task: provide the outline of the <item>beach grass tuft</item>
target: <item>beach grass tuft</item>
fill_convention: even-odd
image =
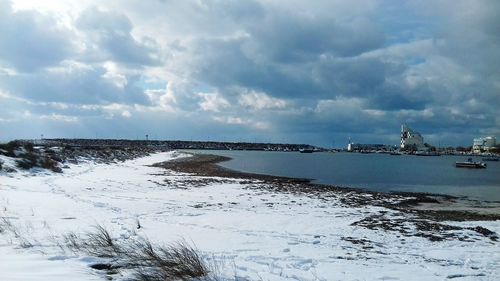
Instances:
[[[189,280],[218,280],[216,267],[205,261],[198,250],[184,241],[173,243],[168,245],[160,246],[153,245],[151,241],[147,238],[113,239],[109,231],[102,226],[97,225],[94,232],[88,232],[82,236],[72,233],[64,235],[64,245],[69,249],[76,253],[81,252],[93,256],[110,259],[111,264],[102,268],[110,269],[114,272],[118,269],[132,271],[133,280],[140,281]]]

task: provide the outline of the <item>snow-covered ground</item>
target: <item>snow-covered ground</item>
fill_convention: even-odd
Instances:
[[[371,216],[380,215],[404,218],[403,214],[381,207],[349,207],[340,203],[340,197],[331,197],[326,200],[305,195],[272,192],[250,183],[232,179],[203,178],[176,173],[148,165],[177,157],[177,152],[167,152],[111,165],[87,163],[73,165],[62,174],[49,173],[33,174],[19,172],[0,175],[0,218],[5,216],[17,232],[17,236],[7,231],[0,233],[0,280],[104,280],[104,274],[88,267],[97,259],[62,251],[56,244],[67,232],[85,233],[98,224],[107,227],[116,239],[128,239],[137,235],[148,238],[155,243],[162,244],[183,240],[193,244],[208,257],[219,260],[221,274],[229,278],[236,276],[250,280],[442,280],[446,279],[467,280],[500,280],[500,243],[465,229],[463,235],[473,239],[473,243],[455,239],[433,242],[424,237],[404,236],[394,231],[374,230],[351,224]],[[500,221],[451,223],[460,226],[481,226],[500,234]],[[126,279],[116,275],[112,278]]]

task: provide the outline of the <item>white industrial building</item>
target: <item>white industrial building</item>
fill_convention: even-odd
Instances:
[[[492,136],[488,136],[488,137],[481,138],[477,138],[473,139],[473,144],[472,149],[474,153],[480,153],[484,151],[488,151],[496,146],[496,138]]]
[[[407,148],[410,147],[414,147],[418,150],[424,148],[424,140],[420,133],[417,132],[410,129],[410,128],[403,124],[402,126],[401,124],[401,143],[400,145],[401,149]]]

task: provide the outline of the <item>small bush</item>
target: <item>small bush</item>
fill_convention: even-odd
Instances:
[[[25,149],[29,152],[33,152],[34,151],[34,147],[32,143],[28,142],[23,145]]]
[[[63,160],[59,155],[55,154],[54,155],[50,155],[50,159],[51,159],[56,162],[63,162]]]
[[[5,144],[0,144],[0,154],[2,154],[9,157],[15,157],[15,150],[16,150],[22,146],[21,142],[17,141],[11,141]]]
[[[39,167],[50,170],[56,172],[61,173],[62,171],[58,164],[58,161],[52,158],[61,159],[58,157],[49,155],[45,156],[41,155],[39,151],[32,150],[22,154],[18,155],[18,156],[15,162],[17,167],[23,169],[28,170],[35,167]],[[27,151],[29,149],[29,145],[28,147]]]
[[[37,165],[33,163],[26,159],[18,159],[20,160],[16,160],[16,166],[19,168],[23,169],[28,170],[36,166]]]
[[[21,154],[21,159],[16,160],[16,166],[22,169],[26,169],[27,170],[32,168],[38,166],[37,164],[38,160],[38,156],[36,154],[30,153],[26,153],[22,155]]]
[[[58,168],[57,162],[48,157],[45,157],[42,162],[41,167],[47,169],[51,170],[58,173],[62,172],[62,170],[59,166]]]
[[[70,151],[74,151],[75,150],[72,146],[68,145],[65,145],[63,148],[63,150]]]

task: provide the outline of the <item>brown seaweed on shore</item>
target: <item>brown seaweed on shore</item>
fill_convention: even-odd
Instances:
[[[195,154],[190,157],[184,157],[155,164],[156,167],[160,167],[182,173],[186,173],[201,177],[217,177],[237,180],[253,188],[258,188],[270,191],[304,195],[320,199],[328,203],[330,198],[336,198],[343,204],[353,207],[378,206],[406,214],[405,217],[385,215],[367,217],[352,224],[372,229],[380,229],[399,232],[404,236],[418,236],[427,238],[433,241],[440,241],[452,239],[458,239],[464,241],[474,241],[462,231],[466,231],[472,234],[476,233],[489,238],[493,241],[497,241],[498,237],[496,233],[481,227],[459,227],[437,222],[450,221],[473,221],[500,220],[500,214],[483,214],[465,211],[443,210],[421,210],[414,207],[423,203],[440,204],[444,202],[452,202],[458,198],[447,195],[420,193],[406,193],[402,192],[390,193],[377,192],[345,187],[312,183],[309,179],[294,178],[239,172],[216,165],[231,158],[227,157],[214,155]]]

